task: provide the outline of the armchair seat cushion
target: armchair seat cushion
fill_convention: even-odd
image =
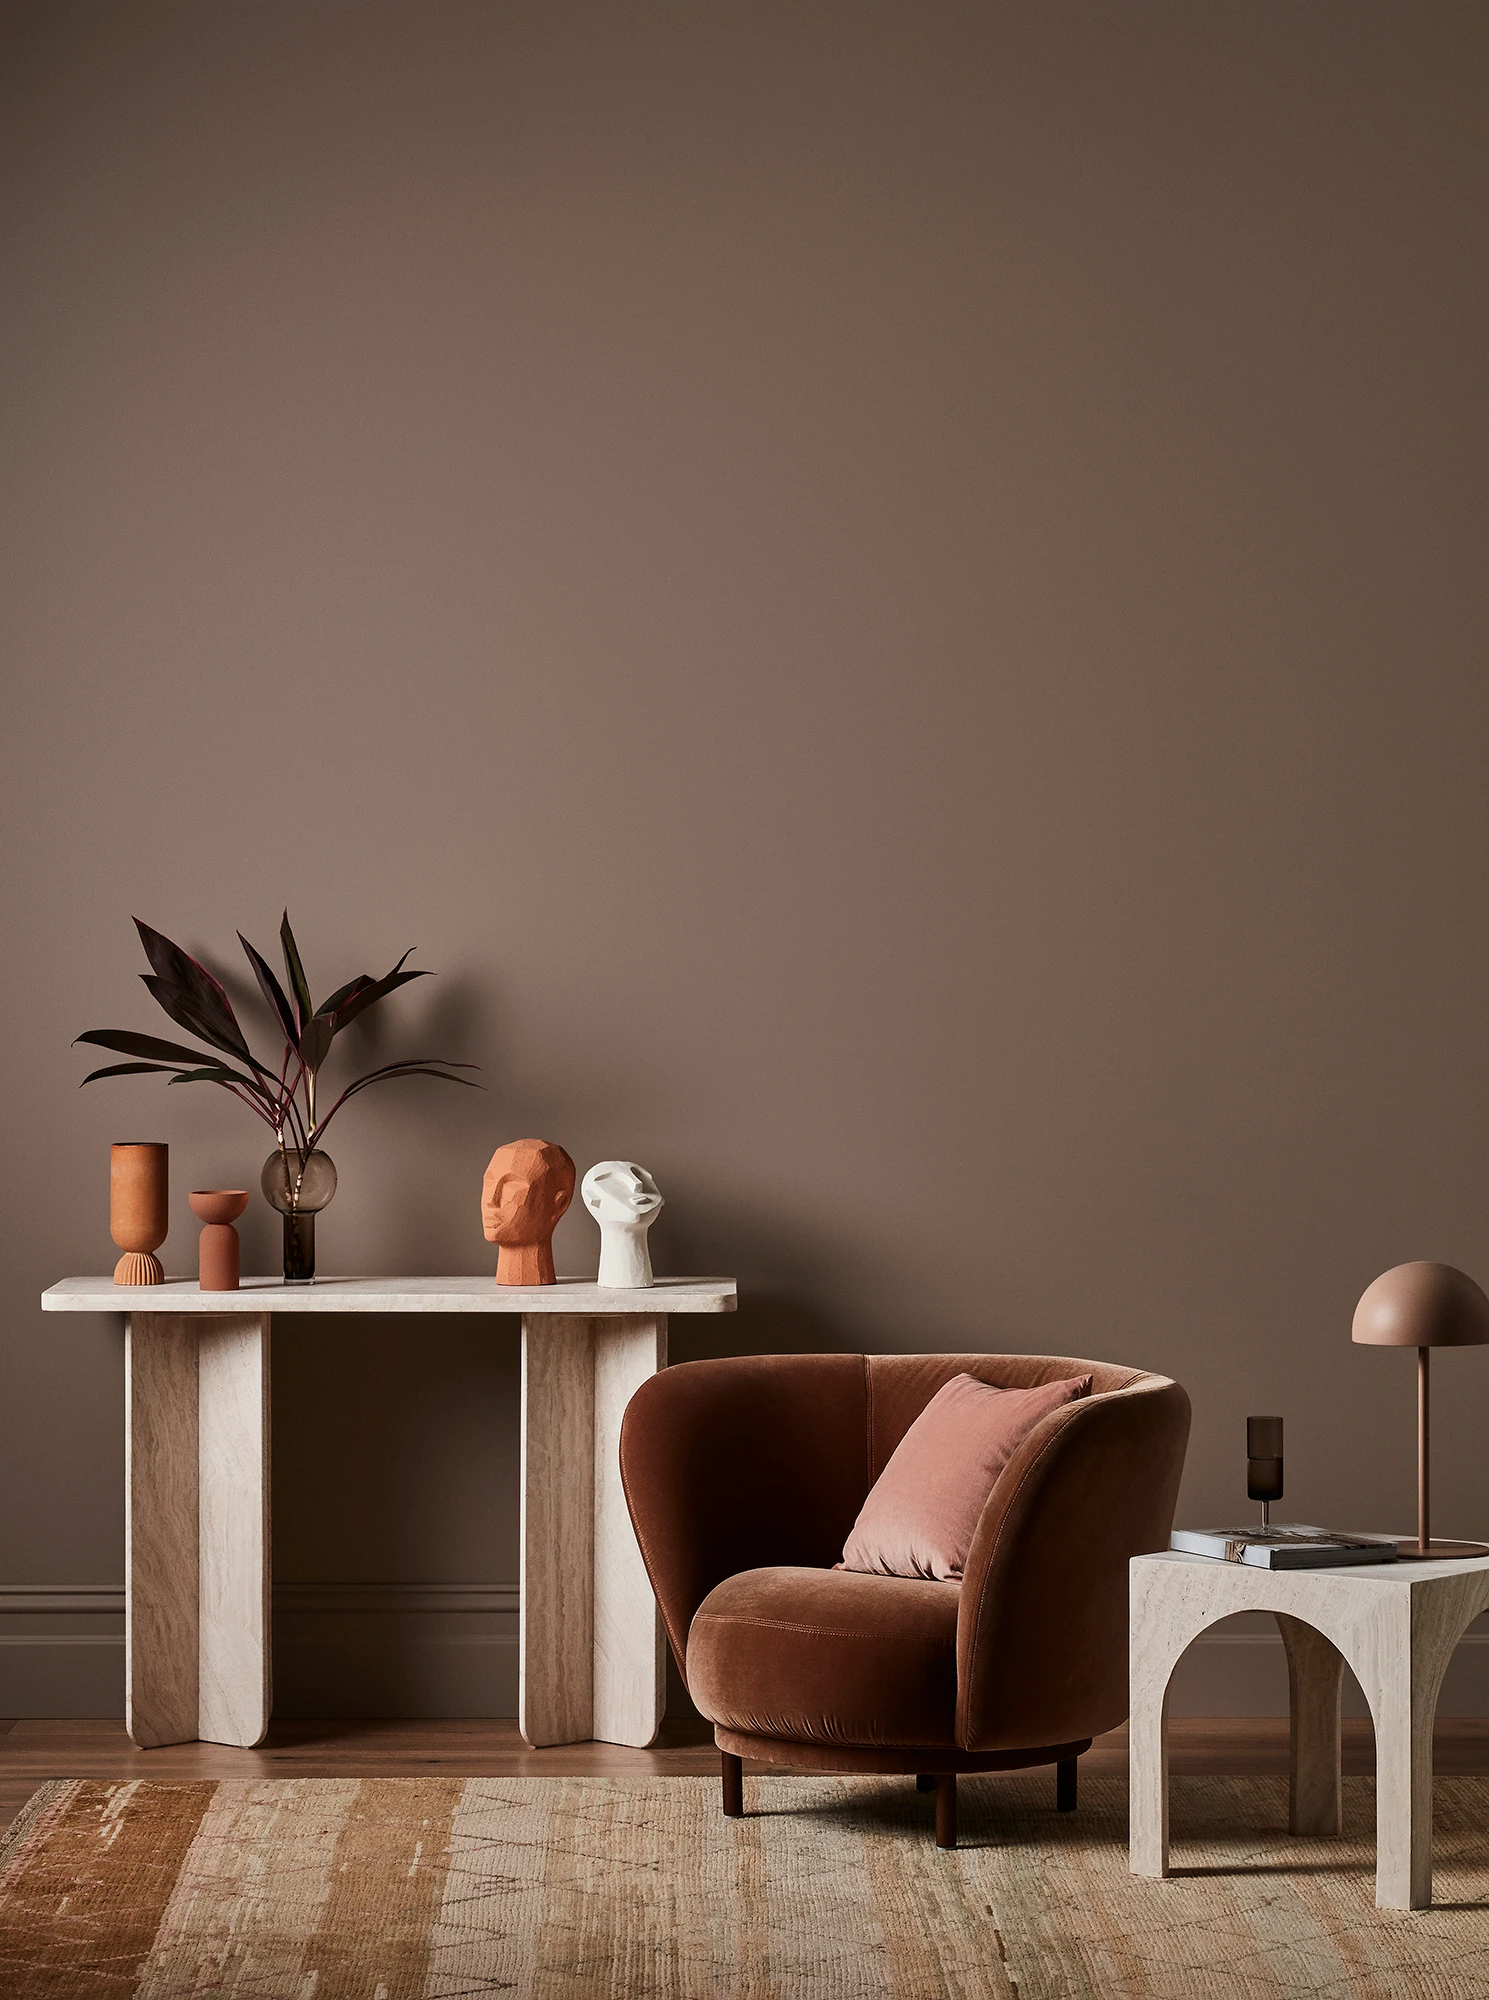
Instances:
[[[960,1584],[815,1568],[756,1568],[727,1577],[703,1598],[687,1636],[687,1678],[690,1692],[703,1715],[720,1727],[752,1734],[847,1746],[954,1744],[957,1685],[956,1647]]]

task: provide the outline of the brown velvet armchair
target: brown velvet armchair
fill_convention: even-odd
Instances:
[[[1180,1386],[1164,1377],[1086,1360],[976,1354],[880,1356],[832,1354],[743,1357],[680,1364],[644,1382],[624,1414],[619,1459],[630,1512],[673,1653],[722,1753],[724,1813],[742,1813],[742,1757],[798,1770],[915,1773],[922,1789],[936,1788],[937,1844],[956,1845],[956,1775],[1055,1763],[1060,1809],[1076,1805],[1076,1760],[1093,1738],[1127,1718],[1128,1558],[1167,1546],[1189,1430],[1189,1400]],[[911,1423],[943,1383],[963,1371],[997,1387],[1025,1387],[1090,1373],[1093,1392],[1046,1417],[1020,1445],[985,1503],[961,1583],[902,1579],[833,1569],[866,1494]]]

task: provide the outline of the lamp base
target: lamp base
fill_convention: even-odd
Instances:
[[[1397,1554],[1399,1561],[1440,1561],[1489,1557],[1489,1544],[1433,1539],[1426,1549],[1421,1548],[1415,1538],[1398,1543]]]

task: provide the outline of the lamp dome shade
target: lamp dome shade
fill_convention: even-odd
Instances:
[[[1489,1343],[1489,1298],[1476,1282],[1461,1271],[1446,1264],[1422,1261],[1402,1264],[1377,1277],[1360,1298],[1353,1319],[1352,1338],[1356,1343],[1406,1347],[1460,1346]]]

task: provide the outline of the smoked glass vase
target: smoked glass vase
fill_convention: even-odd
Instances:
[[[261,1185],[265,1197],[283,1215],[283,1277],[286,1284],[313,1283],[315,1272],[315,1217],[331,1200],[337,1188],[336,1168],[328,1155],[318,1149],[306,1156],[292,1148],[271,1153],[262,1170]]]

